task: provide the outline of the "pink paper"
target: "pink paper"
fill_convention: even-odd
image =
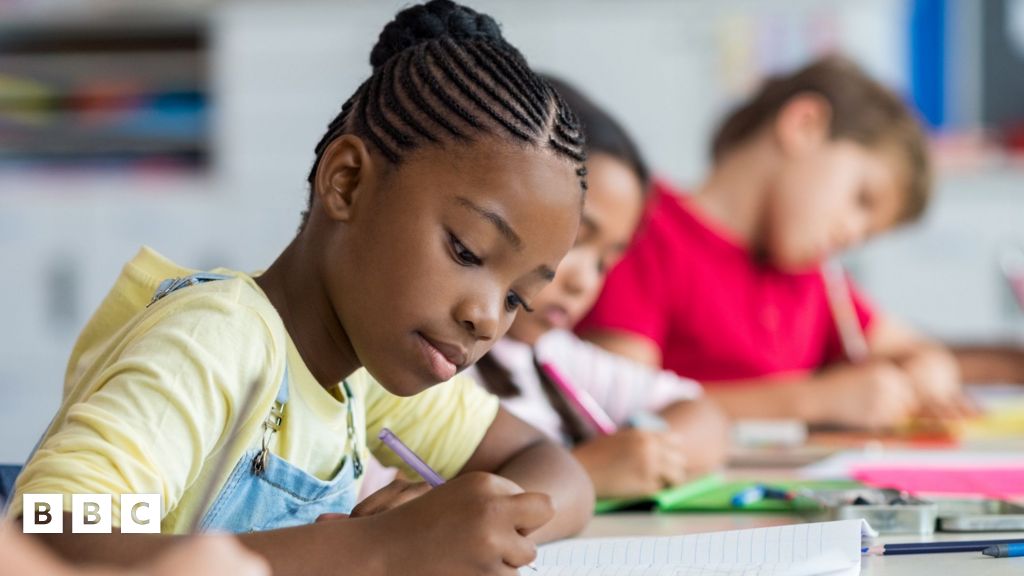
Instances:
[[[976,496],[1003,499],[1024,496],[1024,466],[1018,467],[999,466],[966,468],[962,467],[923,467],[919,466],[912,468],[888,466],[890,467],[859,467],[853,470],[852,475],[855,479],[869,485],[904,490],[913,494],[942,494]]]

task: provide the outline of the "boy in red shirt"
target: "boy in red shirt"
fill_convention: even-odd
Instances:
[[[955,359],[943,348],[872,308],[855,290],[851,290],[856,315],[867,340],[869,358],[860,362],[837,362],[845,359],[820,268],[824,260],[881,232],[921,216],[932,188],[925,139],[918,124],[900,100],[850,62],[831,56],[789,76],[770,79],[760,93],[725,120],[713,142],[714,167],[708,179],[687,198],[660,184],[651,202],[647,225],[619,265],[611,272],[598,303],[577,329],[582,335],[613,351],[704,382],[709,393],[734,417],[799,418],[810,423],[879,428],[899,425],[915,414],[954,418],[966,412]]]

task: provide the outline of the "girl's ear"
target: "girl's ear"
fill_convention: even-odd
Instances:
[[[372,168],[372,159],[364,143],[359,137],[347,133],[332,141],[322,155],[315,178],[316,193],[322,210],[333,221],[349,221],[354,214],[357,201],[363,196],[362,189],[366,187]]]
[[[774,136],[784,155],[800,155],[821,145],[830,139],[832,116],[832,107],[829,101],[819,94],[804,92],[793,96],[781,107],[776,116],[773,127]]]

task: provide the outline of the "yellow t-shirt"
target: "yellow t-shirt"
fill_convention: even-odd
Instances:
[[[78,339],[67,370],[63,401],[53,425],[18,479],[10,514],[21,515],[22,493],[62,493],[69,511],[72,493],[113,494],[113,525],[119,525],[119,496],[124,493],[161,493],[163,500],[163,533],[179,533],[187,530],[218,459],[227,450],[230,464],[215,481],[220,487],[244,452],[261,444],[263,423],[276,396],[287,362],[290,395],[280,430],[272,436],[271,452],[319,479],[328,480],[340,469],[354,442],[364,462],[371,451],[384,465],[402,467],[411,478],[416,475],[376,439],[381,427],[389,427],[444,477],[451,478],[462,468],[481,441],[498,411],[498,400],[463,375],[408,399],[390,394],[363,368],[346,379],[354,394],[355,440],[347,436],[346,398],[338,385],[330,392],[318,383],[306,367],[273,306],[249,275],[220,270],[236,277],[180,289],[141,312],[161,280],[191,273],[145,247],[130,262]],[[259,381],[260,397],[249,414],[236,415],[253,383]],[[244,441],[224,446],[236,417],[244,418]]]

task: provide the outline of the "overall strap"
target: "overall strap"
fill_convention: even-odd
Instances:
[[[160,283],[148,306],[158,301],[169,294],[179,289],[212,281],[232,279],[232,276],[208,272],[200,272],[183,277],[166,279]]]

